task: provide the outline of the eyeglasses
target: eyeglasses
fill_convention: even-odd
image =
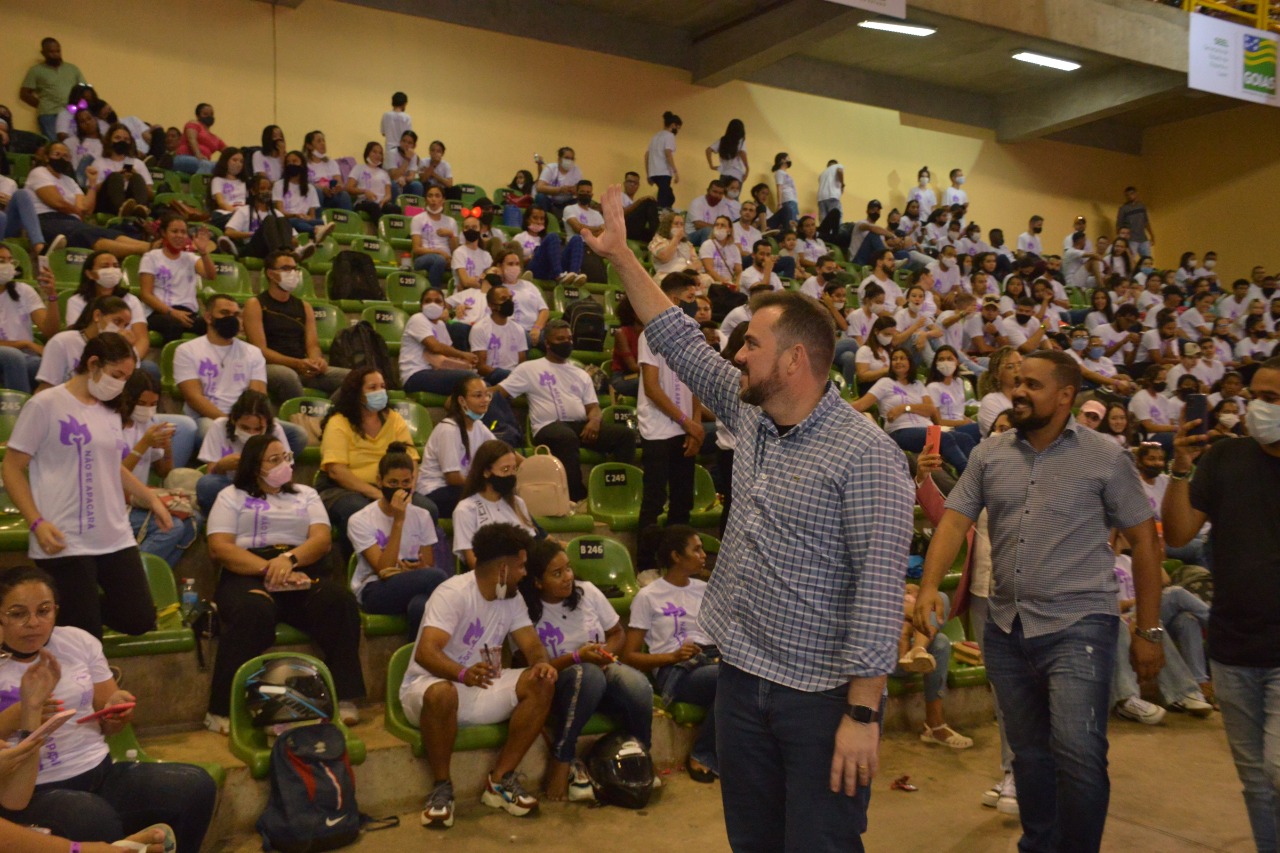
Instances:
[[[39,607],[33,612],[24,607],[13,607],[3,612],[4,621],[25,626],[31,624],[33,618],[41,622],[49,621],[55,618],[59,608],[51,603]]]
[[[294,459],[294,455],[291,451],[287,451],[281,454],[265,457],[263,461],[265,464],[276,465],[282,463],[293,463]]]

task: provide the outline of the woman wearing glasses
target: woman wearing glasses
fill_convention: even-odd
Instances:
[[[358,654],[360,626],[357,604],[344,585],[333,580],[326,558],[331,548],[331,533],[327,514],[314,488],[292,483],[293,458],[286,445],[273,435],[261,434],[246,440],[233,483],[219,494],[208,517],[207,530],[210,556],[222,569],[215,598],[222,623],[205,726],[213,732],[228,733],[231,686],[237,668],[274,644],[276,623],[284,622],[306,633],[323,652],[334,679],[342,721],[353,725],[359,718],[353,701],[365,696],[364,681]]]
[[[54,625],[58,615],[57,592],[52,577],[40,569],[24,567],[0,575],[0,617],[6,654],[0,665],[0,738],[20,741],[40,725],[44,709],[55,703],[75,712],[75,718],[45,737],[38,765],[24,763],[15,770],[5,761],[0,777],[0,817],[19,825],[44,827],[59,837],[84,843],[83,851],[101,849],[95,842],[113,842],[161,821],[172,826],[179,850],[199,850],[212,816],[217,792],[213,779],[198,766],[176,763],[114,762],[105,739],[125,728],[132,715],[132,705],[78,726],[74,720],[136,700],[132,694],[120,689],[111,673],[99,641],[80,628]],[[1,843],[6,851],[25,848]]]

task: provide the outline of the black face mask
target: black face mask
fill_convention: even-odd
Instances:
[[[381,487],[380,490],[387,503],[390,504],[394,496],[400,491],[404,491],[405,490],[398,487]]]
[[[834,281],[838,278],[839,274],[838,270],[834,271],[823,272],[822,276],[826,281],[830,282]]]
[[[269,192],[264,192],[255,194],[255,200],[259,203],[265,205],[270,205],[272,202],[272,194]]]
[[[1160,393],[1164,392],[1167,387],[1167,382],[1163,381],[1159,381],[1153,383],[1152,387],[1155,392]]]
[[[112,151],[117,154],[122,155],[128,155],[131,149],[128,141],[124,140],[120,140],[112,143]]]
[[[215,121],[214,117],[210,115],[211,116],[202,116],[198,117],[198,121],[204,126],[208,128],[212,127]]]
[[[698,309],[698,304],[695,300],[679,303],[679,306],[685,314],[691,317],[695,317]]]
[[[503,317],[509,318],[513,316],[515,312],[515,306],[513,301],[507,300],[499,305],[497,310],[499,315]]]
[[[1031,229],[1032,233],[1037,234],[1041,233],[1043,229],[1042,226],[1036,226]]]
[[[1150,479],[1154,479],[1164,472],[1164,467],[1155,465],[1144,465],[1139,468],[1143,475]]]
[[[517,477],[514,475],[501,476],[491,475],[487,477],[488,484],[501,496],[505,497],[510,495],[515,491]]]
[[[231,339],[236,337],[240,330],[240,320],[238,316],[225,316],[214,319],[210,325],[217,334],[225,339]]]
[[[467,242],[474,242],[478,240],[480,236],[479,230],[475,229],[467,229],[462,232],[464,237]]]
[[[592,200],[592,196],[578,196],[577,201],[578,205],[582,207],[590,207]]]
[[[71,175],[73,172],[73,168],[68,160],[64,159],[52,159],[48,161],[49,168],[63,175]]]
[[[305,166],[298,164],[286,164],[283,170],[283,174],[286,179],[298,178],[302,176],[306,173]]]
[[[873,213],[868,213],[867,217],[868,221],[874,223],[878,221],[880,217],[880,212],[875,212]]]
[[[573,346],[572,341],[567,341],[548,345],[547,350],[549,353],[553,354],[562,359],[569,358],[573,350]]]

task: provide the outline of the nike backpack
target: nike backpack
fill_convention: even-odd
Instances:
[[[263,838],[263,851],[275,850],[281,853],[312,853],[340,848],[356,841],[361,831],[361,816],[356,803],[354,777],[342,732],[332,724],[321,723],[289,729],[278,737],[272,750],[269,801],[255,827]]]

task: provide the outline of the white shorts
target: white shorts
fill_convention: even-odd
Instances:
[[[454,682],[458,695],[458,726],[467,726],[493,724],[508,720],[517,704],[516,685],[524,669],[504,669],[497,679],[486,688],[464,685]],[[399,696],[407,718],[411,724],[416,724],[421,715],[425,691],[433,685],[446,680],[435,676],[425,675],[401,683]]]

